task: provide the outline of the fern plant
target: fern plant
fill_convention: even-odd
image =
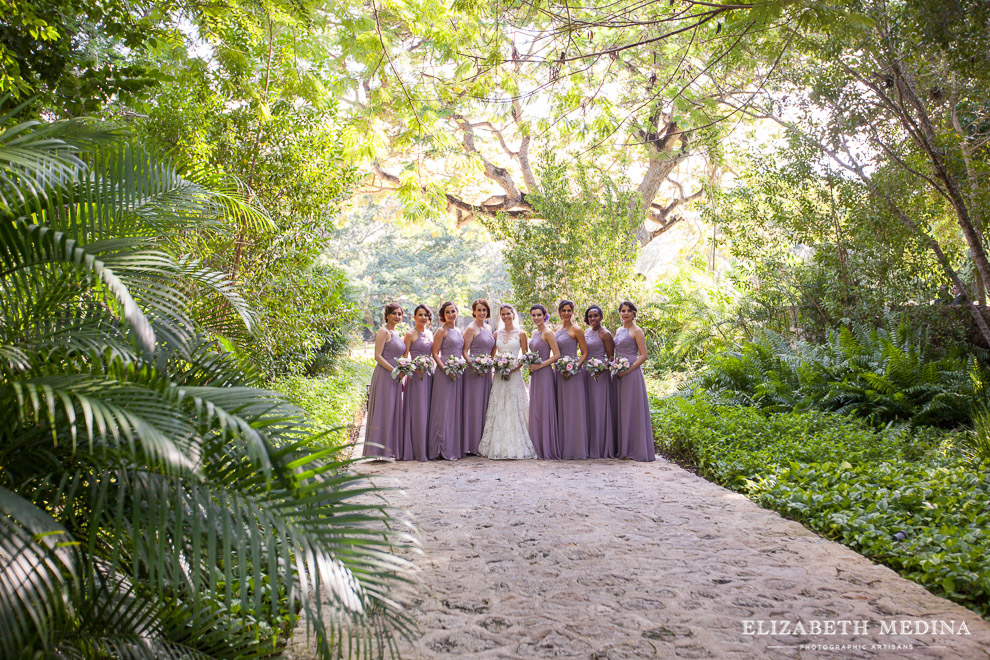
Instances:
[[[956,347],[941,349],[932,348],[922,330],[888,322],[888,328],[873,328],[857,325],[830,332],[822,344],[790,343],[780,335],[768,332],[737,350],[711,359],[696,385],[727,399],[776,411],[817,409],[855,415],[878,425],[894,422],[950,426],[968,423],[972,396],[989,380],[976,349]]]
[[[170,240],[182,232],[206,230],[217,219],[234,212],[259,223],[265,216],[230,193],[203,185],[121,135],[83,121],[12,124],[17,110],[0,118],[0,638],[0,657],[161,658],[232,658],[276,655],[298,614],[308,617],[321,656],[371,657],[395,649],[396,635],[411,633],[412,623],[400,604],[409,581],[407,564],[394,554],[399,520],[375,498],[375,489],[320,446],[303,412],[275,393],[257,388],[253,375],[216,341],[249,331],[253,314],[226,277],[169,252]]]

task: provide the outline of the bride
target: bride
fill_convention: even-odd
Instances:
[[[537,458],[528,430],[528,394],[519,366],[515,366],[507,381],[496,373],[490,395],[483,433],[479,446],[479,454],[494,459],[533,459]],[[496,335],[496,351],[517,358],[527,351],[527,335],[523,330],[515,328],[516,315],[513,308],[506,304],[499,308],[500,323]]]

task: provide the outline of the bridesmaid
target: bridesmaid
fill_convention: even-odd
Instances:
[[[554,334],[562,356],[577,357],[580,347],[581,357],[577,366],[577,373],[566,379],[559,369],[557,375],[557,411],[562,459],[588,459],[588,440],[586,390],[587,373],[582,369],[588,357],[588,352],[584,333],[572,323],[574,303],[568,300],[562,300],[557,308],[561,321],[561,328]]]
[[[477,454],[484,427],[493,379],[491,370],[481,375],[476,374],[469,366],[464,375],[463,414],[463,441],[462,450],[463,454]],[[464,342],[463,357],[470,362],[472,356],[483,354],[495,355],[495,340],[492,332],[485,322],[491,315],[488,300],[480,299],[472,302],[472,315],[475,321],[464,331]]]
[[[540,304],[531,306],[530,315],[536,328],[529,342],[530,349],[539,354],[543,361],[539,364],[530,366],[529,401],[529,433],[538,457],[542,459],[561,459],[561,454],[556,403],[556,384],[553,363],[559,359],[560,353],[554,333],[546,327],[548,316],[546,308]]]
[[[618,457],[640,461],[655,461],[655,451],[647,392],[641,366],[647,359],[645,336],[642,330],[635,324],[636,306],[627,300],[620,305],[619,314],[623,325],[615,333],[615,351],[617,357],[626,357],[630,363],[630,368],[617,374],[616,403]]]
[[[379,329],[375,343],[375,358],[376,366],[371,379],[367,415],[367,422],[363,455],[374,457],[396,457],[402,434],[402,380],[393,379],[391,375],[396,359],[405,353],[405,345],[394,328],[403,319],[403,310],[398,303],[389,303],[384,310],[385,326]]]
[[[431,395],[429,445],[429,458],[441,457],[448,460],[456,460],[462,456],[461,445],[462,421],[463,375],[451,376],[443,371],[445,359],[454,356],[461,356],[464,340],[460,332],[454,325],[458,314],[456,306],[448,301],[441,305],[438,315],[442,323],[441,327],[434,335],[432,347],[432,355],[438,366],[435,373]]]
[[[429,457],[428,445],[429,431],[429,420],[433,375],[424,371],[418,371],[406,381],[403,409],[403,436],[399,460],[410,460],[427,461]],[[433,336],[428,327],[432,319],[432,312],[423,304],[417,306],[414,312],[415,328],[405,335],[406,356],[412,358],[432,355]]]
[[[589,445],[588,452],[589,458],[615,458],[616,454],[614,421],[613,416],[613,387],[610,373],[606,371],[598,375],[597,379],[590,374],[587,375],[587,400]],[[586,310],[584,317],[586,325],[585,336],[589,359],[595,358],[608,362],[614,357],[614,344],[612,334],[602,326],[603,312],[599,306],[593,305]]]

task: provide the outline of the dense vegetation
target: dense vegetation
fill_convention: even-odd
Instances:
[[[408,624],[397,600],[405,565],[391,555],[390,514],[377,503],[356,500],[367,489],[325,450],[303,411],[273,392],[259,388],[250,365],[217,346],[251,327],[253,313],[226,276],[174,251],[188,232],[210,232],[212,223],[258,213],[238,198],[188,177],[126,135],[86,121],[12,124],[10,114],[0,119],[0,228],[0,289],[0,401],[3,411],[0,451],[0,533],[6,568],[0,575],[3,612],[2,656],[48,655],[188,657],[194,655],[245,657],[279,650],[300,614],[306,616],[324,656],[341,649],[364,655]]]
[[[699,389],[718,394],[737,405],[751,405],[775,411],[799,411],[813,409],[844,413],[860,417],[875,425],[902,422],[918,425],[956,426],[970,421],[974,406],[987,390],[988,374],[977,358],[986,352],[961,346],[942,348],[933,346],[925,332],[911,329],[903,322],[893,329],[853,326],[830,332],[823,343],[788,342],[782,336],[766,333],[759,340],[744,342],[739,350],[712,356],[695,383]]]
[[[366,390],[374,367],[370,362],[351,359],[344,359],[338,363],[334,372],[321,377],[289,376],[273,381],[270,388],[285,395],[288,400],[307,411],[315,432],[337,434],[332,444],[341,446],[355,434],[354,422],[361,412],[366,398]]]

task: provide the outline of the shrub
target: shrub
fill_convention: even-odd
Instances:
[[[270,388],[285,395],[290,401],[306,410],[317,431],[321,433],[335,432],[323,441],[341,442],[345,440],[356,415],[366,402],[367,389],[374,366],[370,360],[362,361],[348,359],[340,362],[335,375],[314,378],[299,376],[289,376],[273,382]]]
[[[765,408],[772,411],[803,410],[823,410],[857,415],[878,426],[892,422],[954,426],[970,421],[972,400],[987,384],[989,376],[976,355],[986,357],[980,349],[956,345],[935,349],[927,342],[927,333],[901,323],[894,328],[874,329],[858,326],[830,332],[822,345],[799,342],[792,345],[779,335],[767,332],[758,340],[745,343],[740,350],[711,358],[696,385],[731,402]]]
[[[708,271],[703,262],[696,262],[684,267],[674,276],[660,280],[655,287],[656,302],[643,305],[636,321],[645,332],[650,359],[649,364],[657,371],[680,369],[711,355],[718,354],[740,336],[740,322],[736,314],[736,305],[739,294],[736,288],[724,277],[715,276]]]
[[[332,265],[312,264],[304,268],[291,268],[278,272],[273,268],[266,270],[264,283],[254,285],[260,313],[259,326],[247,349],[248,358],[267,376],[276,377],[306,373],[313,375],[331,373],[336,362],[346,354],[358,317],[358,310],[344,271]]]

